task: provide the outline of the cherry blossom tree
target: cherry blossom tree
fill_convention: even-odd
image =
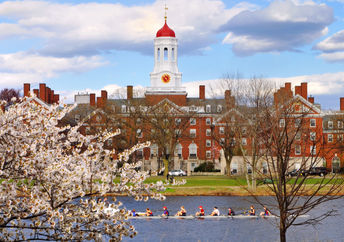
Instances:
[[[113,197],[114,202],[109,204],[98,197],[114,194],[123,194],[135,197],[136,200],[146,200],[150,198],[163,200],[165,198],[158,192],[164,189],[162,181],[152,184],[143,183],[148,176],[146,172],[137,171],[138,163],[124,163],[122,167],[117,166],[118,162],[128,160],[129,155],[136,150],[150,145],[149,142],[138,144],[130,149],[118,154],[113,150],[106,150],[103,143],[108,139],[119,134],[119,130],[112,132],[105,132],[84,136],[77,131],[83,125],[83,121],[74,126],[63,126],[58,121],[74,107],[61,107],[56,105],[46,106],[40,106],[31,98],[25,97],[7,109],[0,117],[0,236],[4,241],[51,240],[90,240],[101,241],[105,239],[112,241],[120,240],[124,236],[135,236],[136,232],[134,227],[127,221],[128,211]]]

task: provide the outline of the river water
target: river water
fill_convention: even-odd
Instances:
[[[139,233],[134,239],[124,238],[124,241],[187,241],[275,241],[279,241],[279,231],[277,225],[278,222],[276,218],[263,219],[248,218],[250,219],[136,219],[130,220]],[[206,214],[210,214],[214,206],[217,206],[222,214],[226,213],[228,206],[232,208],[238,213],[248,210],[250,205],[254,204],[258,213],[262,212],[262,207],[255,203],[253,199],[249,197],[239,197],[225,196],[221,197],[213,196],[192,196],[188,197],[172,196],[166,198],[164,202],[152,200],[145,202],[137,202],[133,199],[128,197],[120,197],[119,200],[122,201],[127,209],[136,209],[136,211],[144,211],[148,206],[156,216],[162,214],[162,207],[166,205],[173,216],[183,204],[189,214],[195,214],[198,210],[199,204],[204,207]],[[314,214],[324,212],[329,208],[333,208],[337,210],[339,215],[328,218],[316,226],[302,226],[292,227],[288,230],[287,237],[287,241],[344,241],[344,199],[341,199],[320,205],[317,209],[311,212],[309,216],[314,216]],[[262,197],[260,198],[266,205],[274,204],[273,197]]]

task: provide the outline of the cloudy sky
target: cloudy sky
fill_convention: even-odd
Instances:
[[[190,96],[196,95],[198,90],[197,85],[211,83],[227,74],[239,73],[245,78],[256,76],[273,79],[280,83],[290,81],[295,85],[306,80],[309,84],[309,91],[324,108],[338,109],[340,96],[344,96],[344,0],[321,1],[283,0],[250,0],[244,1],[218,0],[77,0],[24,1],[0,1],[0,88],[8,87],[21,88],[23,82],[30,82],[34,88],[42,81],[70,100],[76,92],[106,89],[111,93],[116,89],[128,85],[143,87],[150,86],[149,74],[153,69],[153,40],[158,29],[163,26],[165,1],[168,6],[168,24],[176,33],[179,43],[179,69],[183,74],[183,82]]]

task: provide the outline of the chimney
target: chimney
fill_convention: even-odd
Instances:
[[[340,111],[344,111],[344,97],[341,97],[340,100]]]
[[[226,90],[225,93],[225,101],[227,109],[230,109],[234,107],[235,105],[235,98],[231,96],[231,92],[230,90]]]
[[[301,86],[295,86],[295,95],[298,95],[302,96],[301,93]]]
[[[302,84],[301,82],[301,96],[305,99],[307,100],[308,95],[307,90],[307,82],[303,82]]]
[[[313,104],[314,104],[314,97],[310,96],[308,99],[309,102]]]
[[[49,105],[51,102],[51,89],[48,87],[46,87],[46,101]]]
[[[59,94],[54,94],[54,103],[59,104]]]
[[[42,101],[46,102],[46,84],[42,83],[40,84],[39,85],[39,97]]]
[[[38,97],[39,99],[39,90],[38,89],[34,89],[33,91],[37,98]]]
[[[205,85],[200,85],[199,88],[199,99],[204,100],[205,100]]]
[[[127,86],[127,99],[129,100],[133,99],[133,86]]]
[[[104,106],[104,105],[102,97],[97,97],[97,108],[103,108]]]
[[[90,106],[91,106],[95,107],[96,105],[95,99],[95,95],[96,94],[92,93],[90,95]]]
[[[30,93],[30,84],[28,83],[24,83],[24,95],[25,97],[29,97]]]
[[[108,97],[107,92],[106,90],[102,90],[101,93],[101,95],[104,105],[106,104],[107,100]]]
[[[285,88],[287,92],[291,91],[291,83],[290,82],[286,82],[285,84]]]
[[[50,96],[51,98],[51,104],[55,103],[54,97],[55,93],[54,95],[54,90],[51,90]]]

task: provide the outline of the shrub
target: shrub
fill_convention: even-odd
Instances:
[[[215,170],[214,168],[214,164],[211,162],[206,162],[202,163],[197,167],[193,170],[196,172],[215,172],[220,170]]]

